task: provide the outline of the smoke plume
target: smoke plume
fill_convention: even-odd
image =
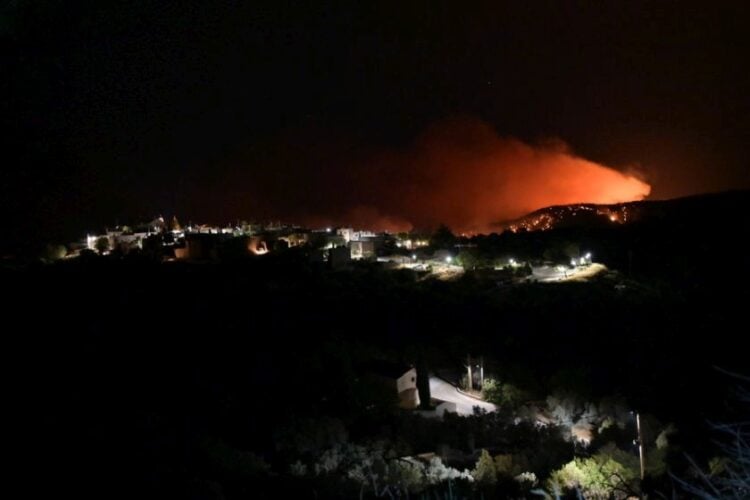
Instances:
[[[430,127],[407,148],[365,153],[350,147],[335,147],[336,141],[327,140],[318,135],[294,142],[294,148],[285,147],[282,160],[265,179],[253,179],[254,186],[263,188],[263,204],[277,209],[281,208],[272,198],[294,201],[284,203],[286,209],[279,212],[294,220],[321,225],[343,225],[395,231],[434,227],[442,222],[459,232],[487,232],[497,229],[500,223],[550,205],[581,203],[615,203],[642,199],[650,194],[650,185],[634,176],[577,156],[560,140],[531,145],[514,138],[498,136],[492,127],[475,119],[454,119]]]

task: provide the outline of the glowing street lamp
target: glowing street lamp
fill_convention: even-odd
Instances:
[[[415,260],[417,259],[417,255],[416,254],[412,254],[411,257],[414,261]]]
[[[446,257],[445,258],[445,262],[449,264],[452,262],[453,258],[452,256],[448,256]]]

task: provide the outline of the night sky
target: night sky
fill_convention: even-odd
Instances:
[[[461,230],[487,230],[495,222],[550,203],[671,197],[750,186],[747,146],[750,142],[750,73],[745,55],[750,17],[744,2],[563,2],[334,2],[194,2],[16,1],[0,5],[1,114],[3,119],[1,205],[4,220],[3,250],[47,240],[67,241],[104,226],[176,214],[184,222],[225,222],[240,219],[278,219],[309,223],[372,224],[390,228],[430,226],[442,220]]]

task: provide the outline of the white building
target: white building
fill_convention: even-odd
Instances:
[[[356,241],[352,240],[349,243],[351,254],[351,258],[356,260],[358,259],[375,258],[375,245],[373,241],[366,240],[362,241]]]
[[[370,373],[395,391],[398,397],[400,407],[406,409],[414,409],[418,407],[420,402],[416,381],[417,381],[417,373],[416,368],[385,362],[374,363],[370,368]]]
[[[353,238],[354,230],[351,228],[340,228],[338,229],[337,230],[337,234],[344,238],[345,243],[349,243]]]

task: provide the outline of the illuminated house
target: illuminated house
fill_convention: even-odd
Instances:
[[[360,259],[375,258],[375,245],[374,241],[368,240],[364,240],[362,241],[350,241],[349,243],[351,255],[351,259]]]
[[[96,243],[98,239],[102,237],[108,239],[109,251],[117,250],[125,254],[134,249],[141,249],[143,240],[153,233],[146,231],[140,230],[133,232],[127,227],[118,228],[114,230],[107,230],[105,235],[88,235],[86,239],[86,248],[96,251]]]
[[[352,228],[340,228],[336,231],[339,236],[343,237],[344,241],[348,243],[353,239],[354,231]]]
[[[393,390],[398,397],[399,407],[405,409],[414,409],[418,407],[420,401],[416,383],[417,377],[416,369],[413,367],[387,362],[372,362],[367,368],[371,376]]]
[[[148,237],[150,233],[139,232],[141,233],[119,234],[111,245],[111,248],[116,248],[124,253],[128,253],[129,251],[137,248],[139,249],[143,247],[142,243],[144,239]]]
[[[277,238],[280,240],[286,241],[286,242],[290,248],[293,247],[306,245],[309,242],[310,238],[308,233],[300,232],[296,232]]]

